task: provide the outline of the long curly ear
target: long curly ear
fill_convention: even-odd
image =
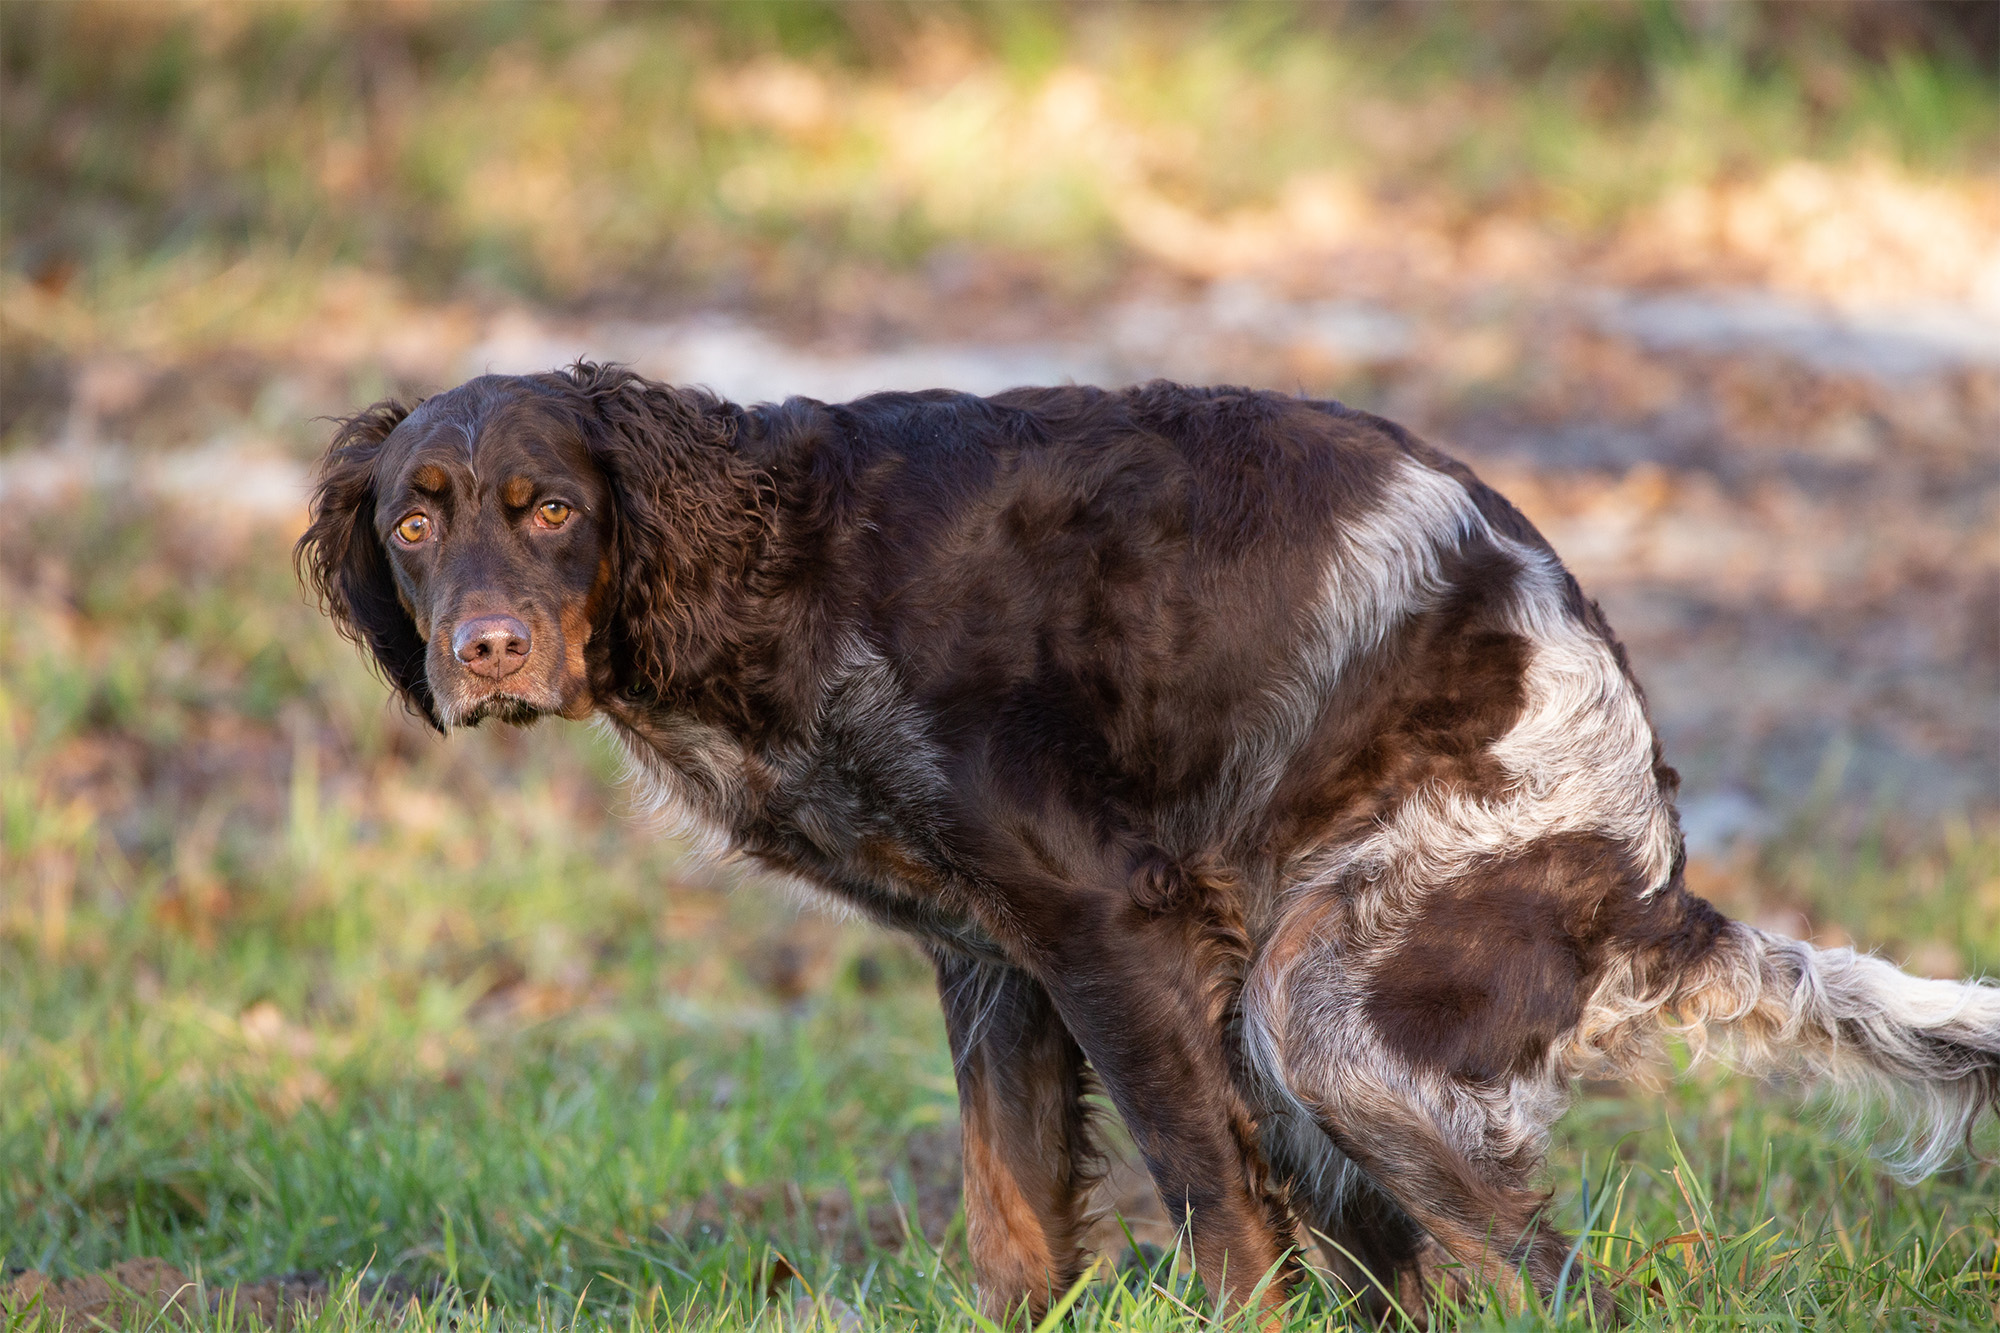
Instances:
[[[547,379],[552,387],[568,389],[583,401],[586,437],[613,494],[617,600],[609,621],[610,657],[619,687],[661,696],[698,680],[711,656],[739,631],[750,594],[748,580],[766,530],[768,481],[732,445],[735,409],[704,392],[650,382],[622,366],[581,362]]]
[[[385,440],[412,409],[388,400],[341,421],[323,462],[311,502],[309,524],[293,551],[296,572],[345,637],[366,649],[410,711],[443,732],[425,671],[426,646],[398,595],[390,565],[375,528],[375,465]]]

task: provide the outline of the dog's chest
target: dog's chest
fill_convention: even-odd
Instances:
[[[882,922],[975,953],[993,949],[959,906],[964,897],[941,833],[949,819],[941,751],[886,663],[872,652],[849,650],[826,678],[808,723],[764,745],[751,745],[731,731],[679,713],[639,713],[612,719],[614,732],[624,744],[641,800],[709,854],[742,854],[793,876]]]

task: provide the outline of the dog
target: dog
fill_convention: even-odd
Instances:
[[[961,1100],[968,1241],[982,1310],[1036,1320],[1080,1275],[1097,1155],[1085,1095],[1100,1085],[1129,1128],[1211,1294],[1225,1307],[1281,1302],[1313,1237],[1340,1279],[1379,1304],[1490,1286],[1516,1305],[1575,1281],[1607,1317],[1612,1302],[1547,1218],[1535,1178],[1575,1080],[1638,1073],[1670,1028],[1754,1071],[1875,1083],[1916,1102],[1904,1166],[1938,1166],[2000,1096],[2000,987],[1916,979],[1871,956],[1814,947],[1730,920],[1685,888],[1675,788],[1632,669],[1606,621],[1526,518],[1466,468],[1388,421],[1338,404],[1232,387],[1030,388],[985,398],[943,391],[745,406],[582,361],[564,372],[478,378],[409,407],[381,403],[339,424],[296,555],[302,576],[412,710],[436,728],[593,716],[624,746],[637,787],[712,847],[797,879],[919,941],[934,964]]]

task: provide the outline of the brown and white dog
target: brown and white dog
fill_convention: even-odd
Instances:
[[[1095,1156],[1084,1097],[1094,1074],[1130,1128],[1164,1200],[1187,1224],[1198,1269],[1225,1302],[1284,1292],[1293,1248],[1315,1232],[1407,1300],[1437,1282],[1558,1285],[1568,1252],[1534,1179],[1575,1079],[1632,1072],[1667,1028],[1720,1039],[1746,1068],[1879,1083],[1918,1102],[1907,1165],[1934,1167],[2000,1096],[2000,988],[1915,979],[1870,956],[1812,947],[1728,920],[1684,888],[1674,786],[1620,644],[1535,529],[1472,473],[1384,420],[1338,405],[1234,388],[1023,389],[987,398],[940,391],[747,407],[584,362],[563,373],[477,379],[409,408],[383,403],[344,422],[327,457],[298,561],[338,622],[435,727],[595,715],[624,744],[641,787],[715,845],[802,880],[921,941],[934,960],[961,1093],[970,1251],[986,1310],[1039,1312],[1078,1276]]]

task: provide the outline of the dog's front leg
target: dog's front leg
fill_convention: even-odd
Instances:
[[[1024,971],[941,953],[934,959],[960,1096],[968,1235],[982,1312],[1000,1323],[1025,1311],[1032,1325],[1082,1271],[1085,1206],[1098,1169],[1084,1104],[1084,1059],[1042,986]]]
[[[1232,1074],[1217,996],[1230,986],[1198,943],[1203,928],[1194,920],[1139,910],[1122,893],[1116,898],[1068,894],[1056,928],[1035,941],[1036,967],[1053,1003],[1132,1133],[1169,1214],[1188,1228],[1197,1270],[1213,1298],[1230,1310],[1246,1304],[1258,1283],[1287,1257],[1289,1222],[1266,1190],[1258,1129]],[[1266,1309],[1284,1301],[1292,1274],[1286,1269],[1261,1294]]]

